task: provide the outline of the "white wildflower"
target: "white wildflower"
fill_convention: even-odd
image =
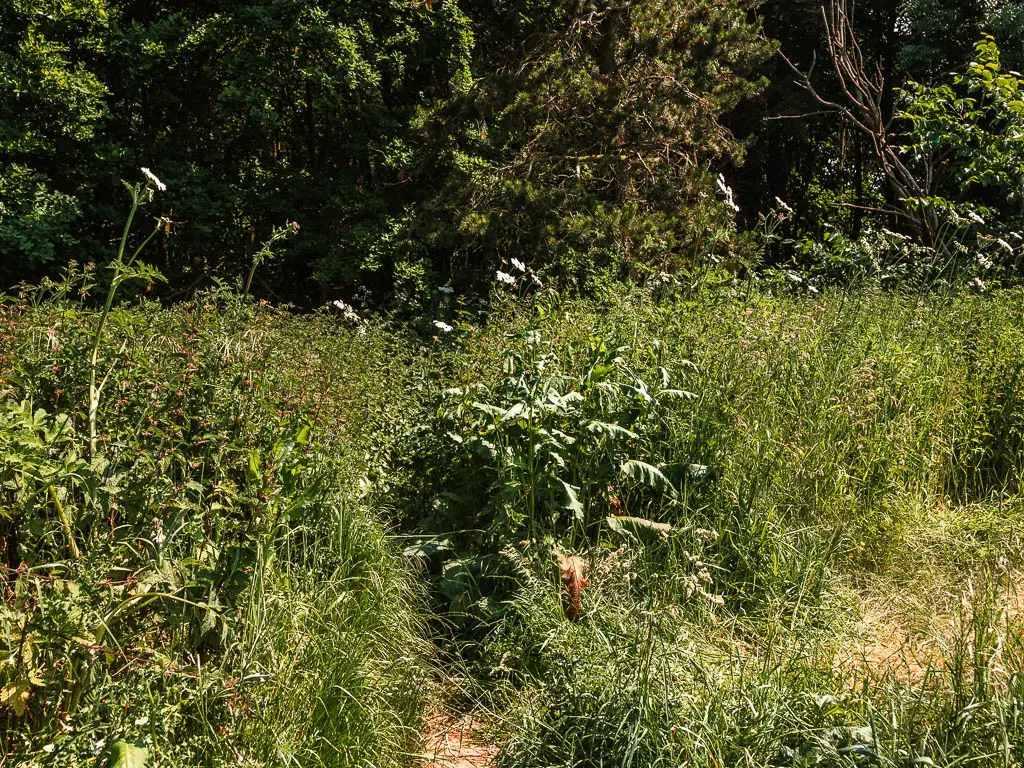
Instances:
[[[985,291],[986,287],[985,282],[978,277],[975,277],[967,283],[967,286],[980,292]]]
[[[151,172],[149,168],[143,167],[140,170],[148,180],[154,184],[159,191],[166,191],[167,187],[156,175]]]
[[[993,261],[984,255],[980,253],[977,258],[977,262],[983,269],[987,270],[991,269],[994,265]]]
[[[739,208],[734,201],[733,196],[733,191],[725,182],[724,175],[720,174],[718,176],[717,182],[719,189],[724,195],[726,204],[731,207],[734,211],[739,212]]]
[[[439,320],[434,320],[433,325],[441,331],[445,333],[450,333],[455,329],[451,325]]]
[[[1009,253],[1013,253],[1014,249],[1012,245],[1011,245],[1005,240],[1001,238],[997,238],[996,242]]]
[[[531,271],[529,276],[533,284],[537,287],[542,287],[543,284],[537,275]]]
[[[454,288],[449,285],[443,285],[438,287],[438,291],[446,295],[450,295],[454,293]]]
[[[341,312],[345,319],[358,323],[362,320],[358,314],[352,306],[340,300],[335,300],[330,303],[333,306]]]
[[[969,210],[966,214],[966,217],[975,224],[984,225],[985,223],[984,219],[977,213],[973,210]]]
[[[526,273],[526,268],[525,264],[520,260],[512,257],[511,262],[513,267],[522,273]]]
[[[777,196],[776,195],[775,199],[777,206],[784,211],[792,215],[793,210],[787,203]]]
[[[509,285],[516,285],[516,278],[509,274],[499,270],[496,273],[496,277],[499,282],[505,283]]]

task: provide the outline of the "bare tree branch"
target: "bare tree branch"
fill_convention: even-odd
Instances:
[[[829,6],[821,8],[828,51],[843,99],[841,103],[825,98],[815,88],[811,78],[815,61],[805,74],[786,55],[778,54],[796,76],[796,84],[808,93],[827,112],[839,113],[850,124],[870,139],[873,149],[881,164],[883,172],[903,203],[900,214],[913,221],[925,244],[933,244],[938,225],[933,213],[919,211],[907,201],[930,196],[932,183],[928,173],[923,181],[903,163],[898,146],[893,144],[890,133],[892,118],[886,118],[884,106],[885,82],[880,65],[868,68],[862,48],[856,38],[850,0],[830,0]]]

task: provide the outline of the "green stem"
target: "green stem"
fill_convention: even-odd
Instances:
[[[56,491],[55,487],[52,484],[48,486],[48,491],[52,501],[57,511],[58,516],[66,535],[72,555],[76,559],[80,557],[80,552],[74,534],[74,530],[69,517]]]
[[[123,231],[115,264],[115,270],[97,326],[91,350],[89,369],[89,408],[88,413],[90,458],[94,460],[97,450],[97,419],[102,385],[97,385],[98,354],[103,335],[103,329],[110,312],[123,273],[134,261],[141,251],[155,234],[155,229],[134,252],[126,264],[123,260],[129,234],[134,217],[141,203],[141,192],[137,189],[132,189],[133,204]]]

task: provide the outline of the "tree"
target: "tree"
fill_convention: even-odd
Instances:
[[[449,96],[467,81],[472,40],[467,21],[452,0],[427,4],[402,0],[311,3],[287,0],[254,3],[225,0],[212,7],[187,3],[134,8],[117,31],[119,59],[112,68],[121,74],[112,87],[123,96],[114,133],[138,162],[144,151],[166,178],[177,232],[167,243],[164,271],[197,275],[246,273],[248,259],[275,228],[296,220],[302,229],[270,268],[273,280],[257,280],[257,291],[281,299],[303,299],[318,294],[317,281],[347,293],[364,283],[386,296],[393,281],[395,255],[379,247],[405,213],[411,194],[404,179],[414,137],[411,123],[418,109]]]
[[[744,148],[719,118],[764,85],[753,70],[771,49],[748,15],[754,4],[745,0],[714,2],[707,0],[558,0],[528,4],[532,17],[519,16],[515,39],[483,54],[489,69],[468,94],[437,112],[426,128],[435,138],[435,151],[421,167],[420,174],[444,173],[418,234],[443,269],[485,268],[515,258],[545,267],[570,285],[587,286],[604,276],[641,275],[690,267],[707,252],[724,251],[732,233],[733,210],[716,187],[717,164],[725,158],[740,160]],[[498,35],[486,28],[477,34],[485,40]]]
[[[107,107],[108,90],[96,70],[104,51],[103,34],[112,17],[105,0],[54,1],[4,0],[0,4],[0,158],[0,255],[0,281],[30,279],[62,261],[79,241],[89,167],[89,147],[97,139]]]
[[[911,82],[903,95],[903,107],[898,115],[907,123],[902,151],[928,193],[906,201],[908,205],[929,215],[937,224],[932,243],[940,255],[952,260],[966,254],[977,256],[986,267],[1002,264],[1019,268],[1024,262],[1024,78],[1003,68],[997,43],[990,35],[975,44],[976,57],[950,82],[930,86]]]

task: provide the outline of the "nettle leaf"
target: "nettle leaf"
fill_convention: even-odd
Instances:
[[[144,768],[150,764],[150,753],[148,748],[121,740],[112,744],[110,748],[110,758],[108,762],[108,768]]]
[[[620,470],[623,475],[636,482],[656,490],[675,496],[676,492],[672,484],[666,475],[660,469],[655,466],[639,460],[628,460],[621,465]]]

